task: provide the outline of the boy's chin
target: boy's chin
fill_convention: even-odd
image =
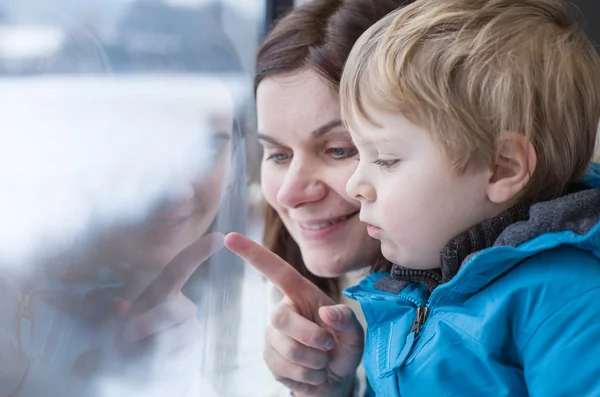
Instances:
[[[394,264],[398,264],[402,266],[406,266],[403,264],[406,262],[406,258],[402,258],[394,247],[390,247],[389,244],[382,241],[381,244],[381,252],[384,258]]]

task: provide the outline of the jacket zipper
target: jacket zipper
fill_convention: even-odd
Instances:
[[[415,319],[413,323],[410,333],[414,332],[414,336],[415,338],[419,335],[421,328],[422,325],[426,322],[429,312],[429,308],[426,306],[418,306],[417,309]]]
[[[428,305],[430,300],[424,305],[422,301],[419,301],[410,297],[401,295],[400,297],[406,301],[413,303],[417,308],[416,315],[409,333],[415,332],[414,338],[416,338],[420,332],[422,326],[426,321],[428,317],[429,311],[429,307]],[[365,297],[373,299],[377,299],[381,298],[377,295],[371,294],[366,294]]]

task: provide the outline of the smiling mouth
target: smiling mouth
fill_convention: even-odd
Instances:
[[[183,218],[161,219],[155,219],[152,221],[152,225],[156,227],[171,227],[179,225],[185,222],[190,217],[187,217]]]
[[[318,230],[325,229],[331,226],[345,221],[351,218],[359,213],[359,211],[349,214],[323,222],[318,223],[306,224],[300,224],[300,227],[307,230]]]
[[[173,233],[179,230],[184,227],[191,218],[191,214],[187,216],[173,217],[156,217],[149,220],[146,224],[147,230],[153,233]]]

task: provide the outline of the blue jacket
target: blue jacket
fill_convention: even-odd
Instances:
[[[370,385],[378,397],[521,396],[600,396],[600,166],[593,165],[583,181],[590,189],[531,206],[529,220],[515,224],[505,230],[493,247],[475,253],[464,261],[457,275],[450,281],[437,287],[431,294],[423,284],[410,283],[398,293],[384,292],[374,285],[389,274],[377,273],[346,291],[347,295],[359,301],[367,322],[367,336],[364,363]]]

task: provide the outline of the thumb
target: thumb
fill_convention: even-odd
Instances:
[[[331,306],[324,306],[319,309],[319,316],[325,325],[329,328],[333,330],[338,340],[346,344],[354,346],[362,346],[364,342],[364,331],[354,312],[348,306],[341,304],[337,305]]]

